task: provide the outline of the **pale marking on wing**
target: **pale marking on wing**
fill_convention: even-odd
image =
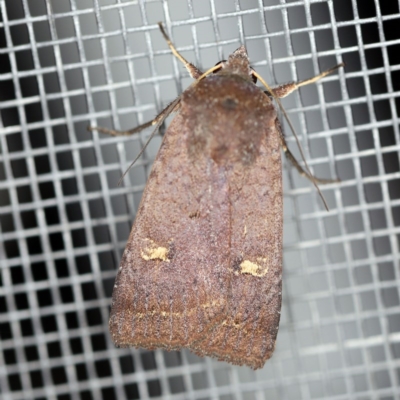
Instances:
[[[168,258],[169,249],[166,248],[158,245],[154,243],[154,241],[150,239],[145,239],[145,241],[149,243],[143,248],[145,249],[141,249],[141,257],[146,261],[159,259],[159,260],[167,262],[171,262]]]
[[[164,311],[153,310],[145,313],[134,313],[135,317],[140,318],[151,316],[158,315],[162,317],[169,317],[170,315],[177,316],[183,315],[185,313],[177,312],[172,312],[172,313]],[[212,301],[214,302],[203,304],[199,306],[205,309],[217,306],[221,306],[225,304],[222,302]],[[186,311],[186,315],[190,315],[197,311],[197,309],[191,309],[190,311]]]
[[[248,260],[244,260],[240,265],[242,274],[249,274],[256,277],[261,277],[266,275],[268,271],[268,269],[267,258],[257,258],[258,263],[267,264],[265,267],[256,263],[252,262]]]
[[[225,320],[220,324],[223,326],[231,327],[241,331],[245,334],[249,333],[249,330],[242,327],[247,324],[244,322],[237,322],[230,320]]]

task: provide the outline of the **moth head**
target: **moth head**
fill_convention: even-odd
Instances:
[[[215,65],[221,65],[221,68],[214,71],[214,73],[225,75],[238,75],[242,77],[247,80],[250,80],[254,83],[258,82],[256,78],[253,73],[253,69],[250,64],[247,52],[244,46],[241,46],[230,55],[227,60],[222,60]]]

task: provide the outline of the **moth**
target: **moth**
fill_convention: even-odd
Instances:
[[[286,144],[273,100],[283,97],[302,86],[316,81],[339,68],[341,64],[308,80],[281,85],[266,92],[254,84],[259,76],[251,67],[245,47],[241,46],[226,59],[204,73],[181,57],[159,23],[161,31],[173,53],[184,65],[196,81],[153,120],[125,133],[96,127],[89,129],[116,135],[134,134],[151,125],[157,129],[171,112],[177,113],[165,134],[153,166],[123,255],[114,286],[109,327],[112,338],[117,347],[176,350],[186,348],[200,356],[208,356],[239,365],[246,365],[254,369],[261,368],[274,351],[280,317],[282,290],[282,238],[283,214],[281,148],[300,173],[315,182],[329,182],[314,177],[296,161]]]

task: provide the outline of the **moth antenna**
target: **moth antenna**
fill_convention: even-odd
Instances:
[[[179,104],[180,100],[180,96],[172,102],[158,115],[154,121],[156,121],[155,128],[138,154],[125,171],[121,177],[118,182],[118,187],[122,182],[122,181],[126,175],[136,162],[142,155],[152,139],[155,135],[160,127],[168,116],[173,112],[175,107]]]
[[[156,124],[156,126],[141,150],[123,174],[117,184],[120,185],[125,176],[144,152],[151,140],[167,117],[173,112],[174,108],[179,104],[180,100],[180,96],[172,102],[152,121],[148,123],[142,125],[128,132],[136,133],[139,128],[141,130],[149,126]],[[191,86],[195,85],[201,80],[207,76],[211,73],[220,68],[219,64],[215,66],[203,73],[186,60],[176,49],[166,33],[161,22],[158,23],[158,24],[162,33],[170,48],[173,53],[185,66],[188,70],[192,77],[196,78],[195,82],[192,83]],[[98,129],[97,127],[92,129],[97,129],[102,132],[108,133],[106,129]]]
[[[317,183],[315,178],[310,169],[307,162],[301,145],[295,130],[292,123],[287,114],[280,100],[276,95],[272,89],[266,82],[258,73],[253,70],[252,74],[256,76],[265,87],[272,97],[274,98],[283,114],[288,123],[291,130],[294,136],[302,159],[305,165],[307,171],[311,178],[311,180],[317,191],[327,211],[329,211],[329,208],[327,204],[326,200],[321,191]]]
[[[119,186],[127,173],[132,167],[138,159],[143,153],[154,136],[159,128],[165,120],[171,113],[175,107],[175,106],[179,104],[180,100],[180,96],[167,106],[157,117],[154,121],[157,120],[155,128],[143,147],[139,153],[131,163],[118,182]],[[204,78],[208,75],[214,71],[219,69],[220,67],[218,64],[205,72],[192,83],[191,86],[195,85]]]

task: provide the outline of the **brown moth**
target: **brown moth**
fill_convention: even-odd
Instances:
[[[160,25],[161,30],[173,52],[184,64],[197,81],[152,121],[128,132],[116,132],[101,128],[90,128],[113,134],[131,134],[151,125],[160,125],[171,111],[177,112],[164,137],[146,186],[121,262],[114,288],[109,326],[113,341],[119,347],[162,348],[168,350],[189,349],[199,356],[209,356],[238,365],[246,365],[254,369],[261,368],[274,351],[280,316],[282,279],[282,194],[281,147],[302,174],[314,179],[297,164],[287,148],[271,97],[283,97],[300,86],[312,82],[330,73],[333,69],[309,80],[280,86],[269,95],[254,84],[255,72],[251,69],[246,51],[242,46],[211,70],[212,74],[207,76],[185,60],[175,49]]]

